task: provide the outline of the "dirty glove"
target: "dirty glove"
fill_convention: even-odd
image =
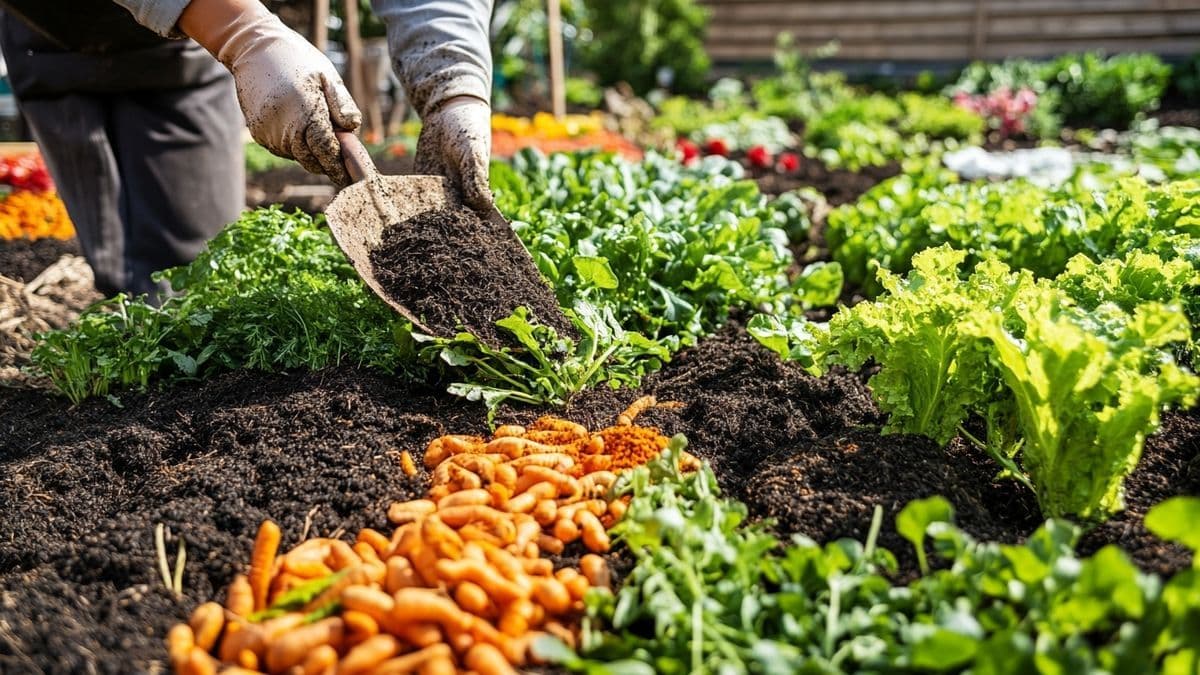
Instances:
[[[361,114],[331,62],[302,36],[287,27],[260,2],[254,0],[247,2],[222,2],[225,8],[236,7],[235,15],[220,20],[195,20],[200,27],[188,32],[233,73],[239,101],[254,139],[276,155],[295,160],[309,172],[327,174],[339,188],[351,182],[342,161],[334,127],[353,131],[361,123]]]
[[[492,208],[493,198],[489,185],[489,164],[491,149],[491,113],[489,104],[473,96],[463,95],[448,99],[424,117],[416,151],[415,168],[418,173],[446,176],[462,195],[465,204],[477,210],[486,211]]]

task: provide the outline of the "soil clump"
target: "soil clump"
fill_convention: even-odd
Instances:
[[[542,279],[530,257],[506,223],[482,219],[470,209],[444,209],[426,212],[384,229],[382,245],[369,254],[379,282],[390,296],[408,309],[437,335],[449,336],[465,329],[492,346],[517,345],[512,335],[499,329],[495,322],[510,315],[518,306],[525,306],[537,321],[553,328],[561,335],[575,336],[552,291]]]

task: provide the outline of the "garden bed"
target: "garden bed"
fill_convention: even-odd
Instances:
[[[123,395],[120,407],[96,399],[71,409],[64,400],[29,391],[0,391],[0,500],[21,506],[0,516],[0,659],[2,672],[152,671],[165,666],[162,637],[200,601],[216,597],[242,567],[259,521],[270,517],[280,524],[287,547],[309,536],[385,526],[388,503],[421,495],[427,485],[426,473],[408,479],[399,468],[400,451],[420,452],[429,440],[444,433],[483,433],[484,408],[427,388],[405,385],[389,377],[349,368],[334,368],[312,373],[274,374],[240,371],[143,395]],[[752,503],[756,515],[778,518],[780,534],[802,532],[821,540],[866,534],[874,504],[886,510],[881,543],[900,554],[902,574],[910,574],[914,563],[890,524],[899,508],[911,499],[945,493],[958,507],[958,522],[970,533],[1002,541],[1018,541],[1040,522],[1036,503],[1014,483],[993,481],[994,467],[982,454],[954,446],[945,452],[922,438],[878,435],[880,417],[859,377],[836,373],[818,379],[780,361],[734,324],[684,352],[635,391],[593,390],[575,399],[562,416],[592,427],[606,424],[642,392],[686,403],[680,411],[650,410],[642,421],[689,437],[691,450],[712,463],[725,492]],[[1116,541],[1144,568],[1167,574],[1188,566],[1187,553],[1147,536],[1140,523],[1145,508],[1171,494],[1200,494],[1200,416],[1194,411],[1166,416],[1163,433],[1149,439],[1141,466],[1128,483],[1129,510],[1087,537],[1088,548]],[[183,600],[177,600],[162,588],[155,569],[154,528],[160,522],[188,542]],[[529,422],[540,410],[503,408],[497,420]]]
[[[0,275],[23,282],[28,282],[64,255],[81,255],[78,240],[72,239],[63,240],[52,238],[43,238],[32,240],[26,239],[0,240]]]

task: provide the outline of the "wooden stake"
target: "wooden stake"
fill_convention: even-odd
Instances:
[[[347,62],[348,85],[351,96],[362,110],[366,94],[363,81],[363,52],[360,29],[358,0],[344,0],[344,24],[345,46]]]
[[[329,0],[313,0],[312,24],[311,29],[312,33],[311,37],[311,41],[318,50],[324,53],[327,47],[328,39],[328,34]]]
[[[562,118],[566,111],[564,65],[560,0],[547,0],[548,32],[550,67],[550,87],[552,99],[553,113],[556,118]]]

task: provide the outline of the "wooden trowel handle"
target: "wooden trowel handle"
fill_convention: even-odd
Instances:
[[[343,162],[352,181],[358,182],[374,175],[378,172],[370,155],[359,139],[350,131],[336,131],[335,134],[340,144]]]

